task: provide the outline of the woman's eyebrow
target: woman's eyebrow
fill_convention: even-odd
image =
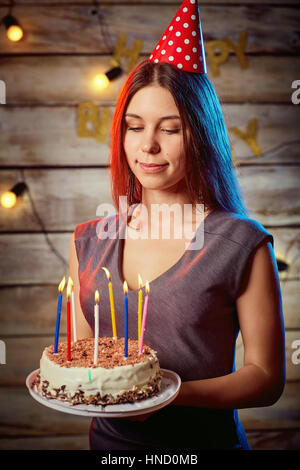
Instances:
[[[176,115],[168,115],[170,116],[165,116],[160,118],[159,121],[165,120],[168,119],[180,119],[180,116]],[[125,117],[132,117],[140,119],[144,119],[142,117],[132,113],[129,113],[125,114]]]

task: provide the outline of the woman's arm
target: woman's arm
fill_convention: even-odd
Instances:
[[[75,304],[76,320],[77,339],[91,337],[93,337],[93,332],[90,326],[86,320],[82,311],[80,302],[79,297],[79,292],[80,288],[78,274],[78,262],[74,239],[74,233],[73,233],[70,241],[69,258],[69,274],[73,281],[74,297]],[[71,329],[71,338],[74,342],[73,333],[73,326]]]
[[[270,242],[264,241],[255,251],[247,273],[242,291],[236,302],[238,316],[244,347],[244,366],[239,370],[224,376],[208,379],[184,382],[177,397],[171,404],[175,405],[196,406],[206,408],[236,409],[271,405],[277,401],[283,392],[285,381],[285,346],[280,285],[275,256]]]

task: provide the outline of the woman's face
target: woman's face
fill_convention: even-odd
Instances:
[[[144,188],[164,190],[171,188],[184,178],[186,170],[186,162],[183,143],[183,134],[179,112],[171,93],[165,88],[158,86],[148,86],[139,90],[131,99],[124,117],[125,121],[124,148],[129,166]]]

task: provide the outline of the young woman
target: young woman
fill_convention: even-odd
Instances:
[[[115,239],[99,238],[99,218],[77,226],[70,242],[70,274],[74,282],[79,337],[92,336],[94,327],[93,304],[95,288],[100,289],[103,314],[100,319],[100,336],[112,336],[106,278],[101,266],[109,268],[114,288],[118,336],[123,336],[123,280],[127,281],[129,288],[129,337],[137,340],[137,312],[138,274],[150,283],[150,298],[145,342],[156,350],[162,368],[173,370],[180,375],[182,382],[179,394],[171,404],[151,414],[135,418],[93,419],[90,432],[91,449],[249,449],[247,440],[235,409],[273,405],[282,393],[285,381],[285,352],[281,294],[277,267],[273,249],[273,237],[263,226],[248,215],[234,170],[228,138],[219,101],[207,75],[184,72],[169,64],[143,61],[131,72],[120,94],[113,117],[111,147],[111,172],[112,194],[118,214],[102,218],[100,232],[104,230],[104,226],[117,228]],[[157,204],[171,208],[174,204],[183,210],[188,203],[193,210],[187,227],[194,228],[177,239],[173,234],[167,239],[162,236],[163,220],[151,217]],[[240,329],[244,345],[244,366],[235,372],[234,366],[235,342]],[[122,220],[118,197],[127,194],[128,204],[132,209],[130,218]],[[147,224],[150,233],[154,226],[159,232],[158,238],[130,236]],[[204,231],[203,245],[198,249],[188,249],[199,235]],[[197,217],[197,204],[204,204],[204,216],[200,223]]]

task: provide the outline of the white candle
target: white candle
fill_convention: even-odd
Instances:
[[[98,360],[98,347],[99,327],[99,294],[98,290],[96,290],[95,295],[94,318],[95,331],[94,344],[94,364],[97,364]]]

